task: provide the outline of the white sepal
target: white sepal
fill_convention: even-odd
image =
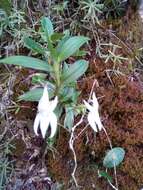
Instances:
[[[42,134],[42,137],[45,138],[47,130],[50,124],[51,129],[51,133],[49,138],[53,138],[56,132],[57,128],[57,118],[54,112],[54,110],[56,107],[58,103],[58,99],[56,96],[54,100],[50,101],[49,102],[49,98],[47,86],[45,86],[43,92],[43,94],[40,100],[39,101],[38,108],[38,112],[35,119],[34,124],[34,131],[37,136],[38,134],[38,128],[39,126]]]
[[[52,113],[50,118],[50,122],[51,130],[50,138],[53,138],[56,132],[57,128],[57,118],[55,114],[53,113]]]
[[[90,125],[95,132],[101,131],[103,127],[103,126],[100,119],[99,112],[98,110],[99,106],[97,99],[95,95],[95,93],[93,93],[92,98],[92,105],[89,104],[89,103],[84,100],[85,107],[88,109],[89,113],[88,112],[88,117],[87,117],[89,125]]]
[[[37,134],[39,124],[40,122],[40,116],[41,115],[37,114],[35,119],[34,122],[34,128],[33,126],[35,134],[38,136],[38,132]]]

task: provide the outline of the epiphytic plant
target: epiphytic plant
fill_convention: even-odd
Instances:
[[[65,111],[64,127],[70,130],[72,126],[74,121],[74,117],[77,113],[77,109],[79,111],[80,107],[77,103],[78,97],[80,93],[76,90],[76,86],[77,80],[80,77],[84,74],[88,67],[88,61],[81,59],[77,61],[76,60],[73,64],[69,64],[65,61],[71,56],[77,55],[76,56],[80,55],[81,51],[79,50],[81,46],[88,42],[89,38],[82,36],[77,36],[71,37],[69,32],[59,33],[54,32],[53,25],[49,18],[43,17],[41,20],[41,41],[42,45],[39,43],[28,37],[24,37],[24,42],[27,47],[42,57],[42,60],[37,58],[25,56],[11,56],[0,60],[0,63],[11,64],[25,67],[37,70],[42,72],[34,74],[32,81],[38,83],[43,84],[43,86],[48,85],[44,88],[48,90],[48,92],[43,93],[43,88],[35,88],[19,97],[20,100],[35,101],[42,100],[42,93],[45,98],[45,93],[48,96],[44,99],[49,101],[48,105],[44,100],[42,107],[39,101],[39,109],[43,111],[43,105],[46,107],[51,103],[49,100],[55,96],[57,96],[58,102],[55,112],[59,119],[61,115]],[[42,119],[38,119],[38,121],[36,120],[42,126]],[[41,117],[38,114],[37,118],[45,117],[42,114]],[[46,132],[47,131],[43,132],[43,137],[45,137]],[[35,125],[37,130],[38,124]]]

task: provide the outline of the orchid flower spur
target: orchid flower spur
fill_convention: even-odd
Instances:
[[[92,101],[92,105],[91,105],[87,102],[84,100],[85,107],[89,110],[88,117],[87,117],[89,124],[95,132],[101,131],[103,127],[102,123],[101,122],[98,109],[99,109],[99,106],[95,93],[93,93],[91,103]]]
[[[56,107],[58,102],[58,98],[56,96],[54,100],[50,101],[49,102],[49,98],[47,86],[45,86],[43,92],[43,94],[40,100],[39,101],[38,108],[38,112],[35,119],[34,124],[34,131],[37,136],[38,134],[38,128],[39,126],[42,134],[42,137],[45,138],[47,129],[49,129],[48,128],[50,124],[51,129],[51,133],[49,137],[49,138],[53,138],[56,132],[57,126],[57,118],[54,112],[53,112]]]

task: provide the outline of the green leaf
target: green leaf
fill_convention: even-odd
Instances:
[[[77,61],[73,64],[70,65],[68,69],[64,72],[62,78],[63,84],[67,84],[71,83],[75,81],[84,74],[88,67],[88,62],[84,60],[79,60]]]
[[[62,73],[65,74],[63,73],[67,73],[66,72],[69,68],[69,63],[68,65],[65,61],[63,64],[63,65]]]
[[[57,118],[60,118],[63,112],[63,107],[59,102],[56,108],[55,107],[54,113],[56,114]]]
[[[76,106],[77,102],[77,101],[80,94],[80,92],[76,90],[76,86],[74,87],[70,87],[66,86],[62,88],[61,88],[59,92],[59,97],[61,103],[63,103],[61,104],[69,107],[73,107],[74,105],[74,112],[76,116],[77,113],[75,104]]]
[[[65,44],[64,42],[59,50],[59,55],[58,59],[60,61],[58,62],[63,61],[68,58],[72,55],[78,50],[79,50],[79,49],[83,44],[88,42],[89,38],[80,36],[76,36],[74,37],[70,37],[66,42],[65,40]]]
[[[62,103],[68,104],[72,102],[72,99],[74,94],[75,88],[69,87],[66,86],[66,87],[60,89],[59,96],[60,94],[60,99]]]
[[[32,84],[42,83],[43,81],[43,84],[46,80],[47,74],[43,73],[35,73],[32,78]]]
[[[53,33],[51,36],[51,41],[54,42],[55,42],[61,39],[64,35],[63,33]]]
[[[70,38],[70,33],[67,29],[65,32],[64,30],[64,36],[63,37],[59,42],[57,46],[57,49],[56,47],[58,54],[60,52],[61,48],[66,41]]]
[[[24,37],[24,42],[26,46],[27,47],[32,50],[38,53],[43,54],[44,54],[46,50],[38,43],[36,42],[32,39],[28,37],[26,37],[25,39]]]
[[[119,165],[123,160],[125,155],[125,152],[123,148],[117,147],[115,148],[114,148],[108,152],[103,161],[103,165],[107,168],[112,168]]]
[[[33,89],[27,92],[20,96],[19,96],[18,100],[19,98],[19,101],[23,100],[28,101],[39,101],[43,93],[43,88],[36,88],[34,89]],[[49,87],[48,90],[49,98],[52,98],[54,95],[54,89]]]
[[[88,52],[89,51],[79,50],[73,55],[77,57],[82,57],[86,55]]]
[[[30,101],[37,101],[38,102],[43,93],[43,89],[41,88],[35,88],[37,89],[33,89],[27,92],[20,96],[19,97],[18,99],[21,101],[21,100]]]
[[[110,181],[111,182],[112,182],[112,178],[107,172],[103,171],[99,171],[99,177],[102,177]]]
[[[12,9],[12,2],[9,0],[0,0],[0,9],[2,9],[9,15]]]
[[[57,54],[56,49],[54,49],[51,39],[51,37],[54,33],[54,31],[52,23],[50,19],[46,17],[43,17],[41,21],[42,27],[42,28],[44,31],[48,44],[48,50],[49,50],[51,54],[53,59],[56,60],[57,56]]]
[[[66,107],[65,111],[66,109],[66,111],[64,123],[64,127],[69,129],[71,132],[72,126],[73,128],[74,118],[74,112],[72,107]]]
[[[51,20],[47,17],[43,17],[41,21],[43,31],[44,31],[46,36],[49,38],[51,37],[51,36],[54,32],[53,26]]]
[[[0,60],[0,63],[9,64],[17,65],[18,66],[22,66],[27,68],[31,68],[33,69],[45,71],[50,72],[52,71],[52,67],[46,62],[36,58],[25,56],[11,56]]]
[[[65,87],[63,91],[63,95],[60,97],[62,97],[62,101],[67,104],[70,103],[68,104],[74,103],[74,106],[77,102],[78,98],[80,94],[80,92],[76,90],[76,85],[73,87]]]

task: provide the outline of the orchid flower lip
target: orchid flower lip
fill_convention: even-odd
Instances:
[[[58,99],[56,96],[53,101],[52,99],[50,102],[49,98],[47,85],[45,85],[43,92],[43,94],[39,101],[38,106],[38,110],[34,123],[34,131],[37,136],[38,134],[38,130],[40,127],[41,133],[43,138],[45,138],[47,130],[49,130],[48,129],[50,125],[51,131],[49,138],[53,138],[56,132],[57,128],[57,117],[54,111],[58,103]]]

